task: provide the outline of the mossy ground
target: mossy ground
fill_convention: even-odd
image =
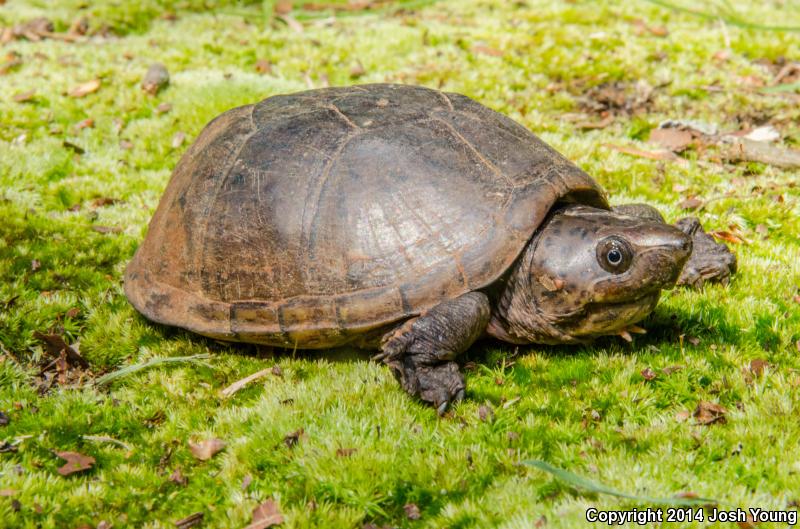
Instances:
[[[18,452],[0,453],[0,487],[16,493],[0,499],[1,527],[94,527],[103,519],[117,527],[169,527],[188,514],[204,512],[206,527],[243,527],[256,504],[272,496],[286,516],[285,527],[360,527],[366,522],[402,527],[581,527],[586,507],[619,508],[636,503],[580,493],[518,462],[535,457],[634,495],[667,496],[689,491],[735,506],[783,509],[800,499],[800,355],[796,343],[800,338],[800,212],[797,173],[757,164],[722,165],[690,151],[687,163],[662,162],[621,154],[607,145],[639,145],[649,130],[666,118],[699,119],[729,130],[772,122],[790,145],[800,143],[800,107],[794,99],[754,89],[755,79],[772,79],[759,60],[800,59],[800,32],[746,29],[643,2],[451,1],[399,12],[306,20],[302,34],[269,16],[270,6],[217,2],[60,2],[55,6],[11,0],[0,8],[0,21],[8,25],[43,14],[55,19],[57,31],[84,13],[95,28],[107,23],[118,35],[82,43],[13,41],[2,52],[18,51],[22,63],[0,78],[0,343],[0,407],[11,419],[0,431],[0,441],[18,442]],[[735,223],[750,243],[736,245],[740,270],[730,286],[669,292],[645,325],[650,331],[629,345],[614,338],[575,348],[478,345],[469,352],[468,397],[446,419],[405,395],[386,369],[364,356],[287,353],[264,359],[254,347],[226,345],[148,323],[129,306],[122,293],[121,275],[185,146],[172,147],[172,137],[180,130],[191,140],[211,118],[228,108],[313,85],[385,81],[417,83],[463,93],[522,122],[598,179],[616,203],[646,200],[674,219],[683,214],[677,204],[691,193],[712,200],[698,213],[707,228],[725,230]],[[61,331],[99,373],[155,357],[214,353],[208,363],[157,367],[122,378],[107,388],[58,388],[41,397],[32,383],[42,349],[33,332]],[[564,116],[581,111],[578,97],[600,83],[619,81],[632,88],[640,79],[655,87],[651,105],[600,130],[583,130]],[[744,21],[800,26],[800,12],[794,2],[755,3],[739,7]],[[703,426],[675,418],[701,401],[717,402],[728,409],[726,424]],[[170,87],[154,98],[137,86],[149,63],[163,61],[173,75]],[[74,450],[97,458],[94,469],[62,478],[53,451]],[[207,437],[225,439],[227,448],[207,463],[194,460],[186,441]],[[218,390],[273,363],[282,370],[223,400]],[[101,89],[80,99],[65,95],[74,85],[100,77]],[[770,362],[761,377],[746,373],[753,358]],[[670,30],[663,38],[640,28],[635,19]],[[410,502],[420,506],[420,520],[408,520],[403,507]],[[167,480],[176,467],[189,479],[185,488]],[[301,427],[306,434],[291,448],[282,439]],[[34,90],[34,101],[19,103],[11,96]],[[271,61],[271,74],[256,72],[258,59]],[[109,436],[129,446],[91,440],[84,436]],[[647,383],[640,372],[649,366],[659,375]],[[493,418],[479,419],[481,405],[493,407]],[[684,368],[668,376],[658,369],[677,364]],[[95,126],[76,130],[76,124],[89,117]],[[356,448],[349,457],[337,456],[337,448]],[[359,61],[365,72],[356,79],[352,70]],[[159,114],[157,106],[167,101],[173,110]],[[64,140],[86,151],[77,155]]]

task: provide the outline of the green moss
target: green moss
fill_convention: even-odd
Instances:
[[[664,163],[621,154],[607,145],[634,145],[645,150],[648,132],[665,118],[694,119],[716,124],[724,131],[773,121],[789,144],[800,141],[800,111],[792,99],[747,88],[742,79],[772,79],[758,59],[800,58],[800,34],[787,31],[755,31],[648,3],[442,1],[416,10],[307,20],[302,34],[271,18],[271,2],[43,2],[10,0],[0,18],[7,25],[46,13],[61,31],[79,16],[89,16],[92,29],[107,25],[120,36],[82,43],[13,41],[4,50],[19,52],[23,64],[3,76],[0,129],[0,342],[7,353],[0,365],[0,407],[12,420],[0,429],[0,439],[20,443],[18,452],[0,454],[0,489],[16,489],[21,510],[0,496],[0,518],[7,527],[75,527],[105,520],[117,527],[170,527],[183,516],[202,511],[208,527],[242,527],[249,522],[252,508],[269,496],[277,499],[290,527],[359,527],[366,522],[404,527],[532,527],[544,515],[548,527],[580,527],[586,507],[617,508],[628,502],[582,494],[518,462],[535,457],[629,493],[664,497],[688,490],[735,506],[783,509],[796,498],[799,473],[798,378],[800,214],[795,174],[765,165],[720,166],[690,152],[685,163]],[[361,355],[281,353],[267,360],[256,347],[222,344],[147,322],[128,305],[121,290],[121,275],[181,154],[207,121],[228,108],[313,85],[382,81],[416,83],[465,93],[525,124],[599,180],[615,202],[646,201],[660,207],[670,220],[686,214],[678,205],[690,193],[712,200],[698,214],[706,227],[725,230],[735,223],[750,243],[736,246],[740,269],[730,286],[668,293],[632,345],[611,338],[577,348],[480,344],[468,352],[468,397],[446,420],[406,396],[387,371]],[[41,397],[33,384],[42,350],[33,332],[62,331],[100,373],[154,357],[214,353],[209,365],[182,364],[149,368],[102,388],[56,388]],[[591,88],[615,81],[633,92],[639,80],[654,88],[650,103],[601,130],[582,131],[566,114],[583,112],[581,100]],[[789,4],[754,3],[736,7],[738,17],[767,24],[797,24]],[[727,407],[727,424],[704,427],[675,417],[703,400]],[[62,478],[53,450],[76,450],[97,458],[93,470]],[[137,87],[149,63],[165,62],[172,75],[171,86],[154,98]],[[186,441],[208,437],[225,439],[227,449],[204,464],[191,457]],[[275,363],[283,372],[255,382],[227,400],[219,396],[220,388]],[[101,89],[79,100],[65,95],[75,85],[100,77]],[[663,39],[637,29],[636,19],[670,31]],[[763,376],[753,377],[747,369],[754,358],[770,362]],[[33,89],[37,95],[32,103],[16,103],[10,96]],[[422,519],[408,521],[403,506],[417,503]],[[177,467],[189,480],[185,488],[167,479]],[[254,67],[261,58],[272,62],[272,72],[262,76]],[[290,448],[283,437],[302,428],[305,434]],[[176,132],[187,134],[187,144],[172,147]],[[95,127],[77,130],[76,123],[92,117]],[[479,406],[492,407],[491,418],[480,420]],[[649,383],[640,374],[647,367],[658,373]],[[718,61],[713,54],[727,48],[730,57]],[[351,70],[358,61],[366,72],[355,77]],[[349,456],[336,455],[339,448],[356,448]]]

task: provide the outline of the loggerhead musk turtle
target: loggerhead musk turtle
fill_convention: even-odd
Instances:
[[[450,402],[464,397],[464,380],[455,361],[476,339],[487,335],[510,343],[581,343],[603,335],[618,334],[653,311],[661,290],[677,284],[699,285],[708,280],[727,280],[735,268],[735,256],[704,232],[695,218],[668,225],[654,208],[640,204],[610,207],[601,188],[585,173],[522,126],[464,96],[415,86],[377,84],[315,90],[278,96],[227,111],[208,124],[178,164],[143,241],[126,271],[125,292],[132,304],[148,319],[219,339],[295,348],[327,348],[346,345],[381,350],[377,357],[390,366],[405,390],[443,411]]]

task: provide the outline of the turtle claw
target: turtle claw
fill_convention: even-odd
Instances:
[[[465,396],[465,384],[463,376],[455,362],[445,362],[433,365],[426,365],[418,363],[419,356],[407,355],[400,359],[387,362],[395,376],[407,392],[425,402],[434,406],[440,416],[446,411],[450,404],[462,400]]]

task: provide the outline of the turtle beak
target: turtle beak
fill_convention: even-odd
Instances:
[[[691,254],[693,245],[691,237],[671,225],[659,224],[648,229],[640,243],[643,248],[641,252],[642,256],[652,252],[658,254],[655,260],[659,262],[659,268],[662,272],[654,278],[654,283],[661,288],[670,288],[674,286],[684,266]]]

